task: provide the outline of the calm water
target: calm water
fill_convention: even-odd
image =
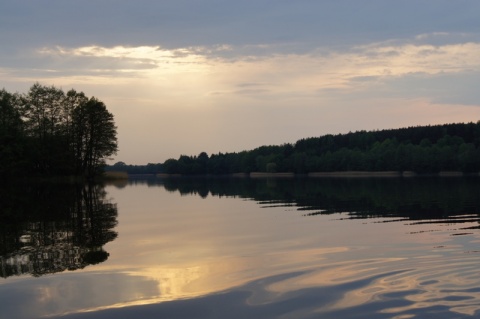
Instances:
[[[101,186],[33,185],[0,189],[0,318],[12,318],[301,318],[480,318],[480,179],[447,178],[441,179],[306,179],[207,179],[135,180],[122,184]]]

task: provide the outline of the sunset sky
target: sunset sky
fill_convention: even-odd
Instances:
[[[35,82],[68,90],[72,88],[103,100],[114,116],[118,128],[119,152],[111,162],[123,161],[129,164],[157,163],[182,155],[196,155],[205,150],[208,154],[249,150],[259,146],[292,143],[301,138],[357,131],[480,120],[480,1],[476,0],[258,0],[252,1],[212,0],[0,0],[0,87],[10,92],[26,93]]]

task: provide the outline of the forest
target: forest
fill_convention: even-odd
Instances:
[[[263,172],[273,173],[280,172],[292,172],[298,174],[305,174],[313,172],[360,171],[410,171],[420,174],[434,174],[444,171],[460,171],[466,173],[478,173],[480,169],[480,121],[476,123],[456,123],[440,125],[408,127],[407,128],[352,132],[345,134],[327,135],[302,139],[292,144],[287,143],[282,145],[262,146],[249,151],[229,153],[208,154],[203,152],[196,156],[181,155],[178,159],[168,159],[164,163],[143,165],[129,165],[119,162],[107,168],[111,170],[125,171],[131,174],[139,173],[144,174],[160,173],[190,175],[201,175],[205,174],[218,175],[240,173]]]
[[[117,145],[116,128],[113,116],[107,109],[104,103],[94,97],[89,98],[82,92],[78,92],[72,89],[66,92],[53,86],[44,86],[37,83],[30,88],[28,93],[24,94],[8,92],[4,89],[0,90],[0,178],[43,176],[82,176],[90,179],[102,173],[107,158],[117,152]]]

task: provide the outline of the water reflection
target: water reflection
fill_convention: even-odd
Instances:
[[[235,179],[181,178],[149,179],[132,181],[132,184],[146,184],[151,187],[160,186],[171,192],[178,192],[183,195],[198,195],[204,198],[208,196],[224,196],[245,198],[254,200],[264,207],[294,207],[298,210],[305,211],[305,216],[324,215],[339,213],[345,213],[351,218],[372,218],[395,217],[416,220],[443,219],[447,218],[452,222],[457,223],[477,221],[480,214],[480,178],[411,178],[399,179],[363,178],[359,179],[329,178],[316,179],[312,178],[280,179],[253,179],[239,178]]]
[[[115,239],[118,235],[114,230],[117,223],[117,209],[115,204],[106,201],[104,188],[100,185],[91,185],[48,183],[34,184],[12,187],[0,188],[0,196],[2,200],[0,206],[0,276],[5,277],[29,274],[37,277],[47,274],[79,269],[106,261],[109,255],[102,247],[107,243]]]
[[[480,278],[478,274],[480,233],[478,233],[480,179],[289,179],[166,179],[132,180],[127,184],[109,185],[105,188],[120,208],[119,223],[114,229],[122,235],[108,243],[109,260],[81,271],[37,278],[10,278],[0,283],[0,309],[10,318],[58,317],[63,318],[263,318],[468,318],[480,315]],[[64,225],[84,225],[78,236],[73,229],[68,236],[86,239],[87,244],[74,244],[80,247],[100,247],[111,238],[117,216],[113,214],[98,218],[61,217],[45,219],[41,232],[51,233]],[[22,200],[10,201],[3,220],[15,226],[14,243],[2,245],[3,255],[12,255],[27,246],[28,225],[39,222],[23,215],[49,215],[48,211],[32,205],[20,209]],[[42,199],[60,191],[61,201],[78,205],[51,203],[39,200],[40,206],[53,205],[72,208],[59,210],[91,216],[85,213],[86,201],[73,198],[96,198],[85,193],[85,189],[73,192],[58,190],[35,190]],[[96,221],[101,221],[97,233],[89,230]],[[57,235],[44,237],[43,241],[60,240]],[[25,213],[8,215],[8,211]],[[99,201],[108,204],[100,194]],[[49,227],[47,223],[59,220]]]

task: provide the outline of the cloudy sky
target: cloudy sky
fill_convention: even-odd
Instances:
[[[66,89],[72,88],[103,100],[113,114],[117,125],[120,151],[112,162],[121,161],[131,164],[157,163],[182,155],[198,155],[202,150],[210,154],[247,150],[263,145],[291,143],[301,138],[354,131],[480,120],[480,0],[258,0],[252,1],[210,0],[0,0],[0,87],[8,91],[25,93],[34,82]]]

